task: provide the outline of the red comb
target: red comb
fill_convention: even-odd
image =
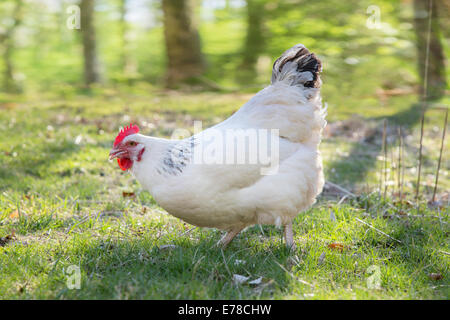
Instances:
[[[139,128],[137,125],[133,125],[131,124],[128,126],[123,128],[119,133],[115,139],[114,143],[114,147],[118,145],[125,137],[129,135],[138,133],[139,132]]]

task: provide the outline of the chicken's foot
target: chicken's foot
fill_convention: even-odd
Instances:
[[[295,250],[296,248],[293,238],[293,233],[292,222],[289,222],[291,223],[285,225],[284,228],[284,235],[287,247],[292,250]]]
[[[236,229],[232,229],[225,234],[219,241],[217,244],[217,246],[222,247],[224,250],[227,246],[242,229],[240,228],[234,228]]]

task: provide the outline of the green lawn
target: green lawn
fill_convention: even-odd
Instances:
[[[447,200],[438,208],[426,208],[433,189],[443,120],[442,111],[429,110],[425,126],[421,205],[419,209],[412,201],[415,188],[420,112],[414,95],[390,98],[380,107],[377,101],[364,101],[367,108],[360,118],[350,116],[357,100],[329,105],[330,132],[326,132],[322,146],[327,179],[361,196],[343,198],[327,190],[312,209],[298,216],[295,221],[297,250],[290,253],[283,245],[281,230],[270,226],[254,226],[241,233],[224,252],[214,245],[222,235],[218,230],[194,228],[167,214],[138,183],[106,158],[119,126],[137,122],[144,134],[169,136],[175,128],[192,128],[194,120],[203,120],[203,126],[212,125],[227,117],[249,98],[252,94],[222,93],[179,93],[135,88],[133,92],[100,89],[91,96],[81,96],[71,92],[59,97],[3,97],[0,109],[0,299],[195,299],[199,298],[216,299],[449,299],[449,224]],[[397,128],[401,124],[404,133],[405,201],[397,200]],[[381,153],[382,120],[388,118],[387,194],[378,193],[380,173],[385,164]],[[445,152],[437,195],[442,198],[450,187],[448,176],[448,151]],[[81,275],[80,289],[71,289],[67,285],[78,267]],[[234,274],[250,277],[248,281],[262,277],[260,284],[233,283]],[[352,136],[353,131],[365,135],[365,141]],[[324,98],[336,96],[332,91],[324,91]]]

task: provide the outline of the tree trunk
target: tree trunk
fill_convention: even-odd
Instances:
[[[129,31],[128,24],[126,20],[127,9],[126,4],[127,6],[127,0],[119,0],[120,24],[122,45],[121,64],[124,75],[133,74],[137,71],[136,70],[135,65],[131,59],[129,50],[129,46],[128,35]]]
[[[14,48],[14,33],[17,27],[21,24],[22,18],[22,8],[23,2],[20,0],[16,0],[14,9],[12,15],[14,21],[11,26],[7,28],[5,33],[2,34],[0,38],[3,49],[4,72],[3,77],[3,87],[6,92],[18,92],[19,88],[14,80],[14,68],[12,60],[12,56]]]
[[[432,0],[414,0],[414,24],[417,41],[416,43],[418,52],[418,67],[422,85],[421,88],[421,95],[427,100],[431,100],[438,99],[444,95],[446,87],[445,68],[445,59],[443,50],[440,39],[440,31],[437,0],[430,2]],[[430,34],[428,34],[429,26],[430,5],[432,2],[431,15],[431,27]],[[429,50],[426,48],[429,40]],[[427,66],[427,74],[424,73]],[[424,91],[426,87],[426,92]]]
[[[264,3],[260,0],[247,0],[247,31],[245,43],[244,54],[244,64],[250,69],[255,67],[256,63],[261,52],[264,47],[264,38],[263,25],[264,7]]]
[[[434,0],[439,2],[436,3],[439,19],[440,28],[441,30],[443,39],[447,39],[450,38],[450,0]]]
[[[264,29],[263,21],[264,23],[264,1],[258,0],[246,0],[247,6],[247,28],[246,37],[243,50],[243,58],[239,68],[238,79],[240,82],[244,82],[256,76],[256,64],[265,44]]]
[[[94,21],[94,4],[95,0],[81,0],[80,6],[81,14],[81,27],[83,48],[84,64],[84,78],[86,86],[90,86],[92,84],[101,82],[100,68],[97,55],[96,42],[96,35]]]
[[[173,86],[181,82],[185,82],[194,79],[204,73],[205,69],[205,65],[201,49],[200,37],[194,19],[194,0],[163,0],[162,5],[164,16],[164,29],[166,48],[168,61],[167,78],[167,86]]]

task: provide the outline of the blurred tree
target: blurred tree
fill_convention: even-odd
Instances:
[[[119,0],[120,25],[120,29],[121,35],[120,33],[122,43],[121,64],[124,75],[129,75],[135,73],[136,71],[135,65],[132,60],[130,55],[129,48],[129,26],[126,20],[127,10],[127,0]]]
[[[446,39],[450,38],[450,0],[442,0],[440,1],[436,0],[438,1],[437,5],[439,18],[440,19],[439,21],[441,29],[444,39]]]
[[[96,33],[94,19],[94,4],[95,0],[81,0],[80,4],[81,16],[81,27],[83,48],[84,64],[84,79],[86,86],[90,86],[92,84],[101,82],[101,78],[100,67],[97,54],[96,41]]]
[[[266,2],[262,0],[246,0],[247,6],[247,31],[244,45],[243,56],[243,60],[240,69],[244,71],[239,73],[239,78],[242,80],[246,80],[255,76],[256,72],[256,65],[259,56],[263,50],[265,45],[264,28],[263,21],[264,23],[264,6]]]
[[[200,37],[194,20],[194,10],[195,0],[163,0],[162,5],[164,16],[164,31],[168,64],[167,75],[167,86],[173,86],[181,82],[188,82],[195,79],[204,73],[205,69],[205,65],[201,47]]]
[[[3,87],[6,92],[16,92],[20,91],[17,85],[14,80],[14,66],[12,60],[12,56],[14,49],[14,33],[17,28],[22,22],[22,16],[23,0],[14,0],[14,7],[12,12],[10,15],[12,19],[10,24],[3,29],[0,29],[0,41],[3,51],[3,55],[2,53],[4,63],[3,80]]]
[[[440,27],[438,10],[446,8],[441,4],[437,4],[438,0],[414,0],[414,22],[416,37],[416,44],[418,52],[418,63],[419,73],[422,80],[421,95],[426,94],[426,99],[438,99],[444,95],[446,87],[445,66],[445,60],[444,53],[440,38]],[[431,9],[431,26],[429,25],[430,11]],[[425,68],[429,71],[425,74]],[[423,91],[426,86],[427,92]],[[429,50],[428,47],[428,40],[429,42]]]

